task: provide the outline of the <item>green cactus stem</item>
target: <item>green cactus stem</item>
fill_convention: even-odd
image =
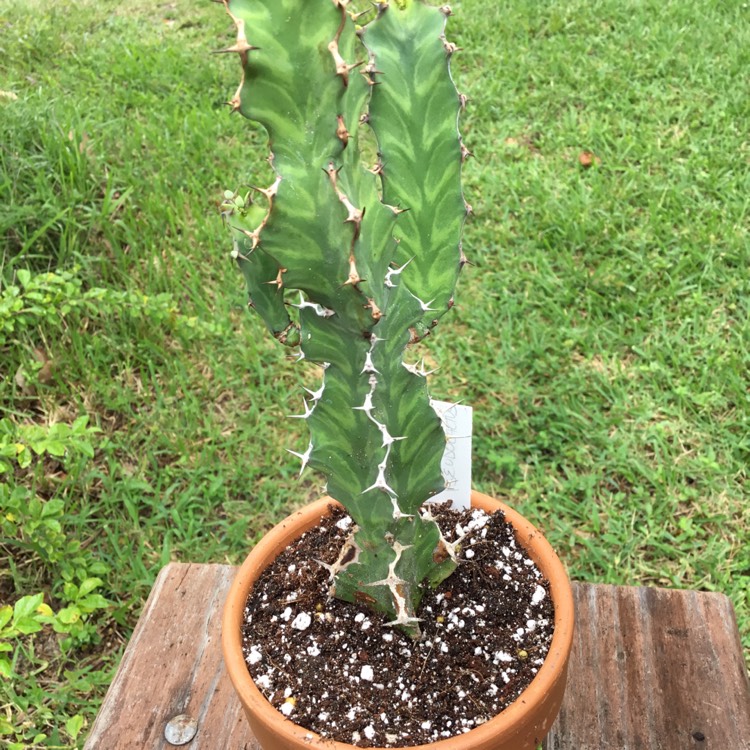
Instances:
[[[404,362],[405,351],[427,335],[452,305],[455,285],[462,263],[461,232],[468,209],[461,190],[461,164],[467,153],[458,133],[457,122],[462,101],[451,79],[449,65],[455,47],[444,39],[447,8],[432,7],[413,0],[377,4],[366,26],[358,26],[364,15],[349,13],[349,0],[225,0],[226,7],[237,28],[237,42],[228,49],[241,57],[243,79],[229,106],[267,129],[275,182],[245,199],[229,192],[222,208],[233,233],[234,254],[247,282],[251,304],[279,342],[299,347],[300,358],[324,367],[323,384],[305,400],[303,417],[310,427],[310,445],[297,457],[326,476],[328,492],[345,506],[356,525],[336,564],[328,565],[332,594],[386,613],[390,623],[417,637],[420,631],[416,611],[425,585],[437,585],[456,568],[456,554],[422,504],[444,488],[440,465],[446,442],[440,420],[431,406],[424,372]],[[377,144],[378,162],[364,165],[359,141],[369,127]]]

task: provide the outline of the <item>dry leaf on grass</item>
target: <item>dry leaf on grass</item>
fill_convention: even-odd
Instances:
[[[590,151],[582,151],[579,155],[578,160],[580,164],[583,168],[588,169],[594,165],[598,166],[602,163],[601,158],[596,155]]]

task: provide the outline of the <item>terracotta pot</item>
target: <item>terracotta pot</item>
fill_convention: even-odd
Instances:
[[[563,566],[543,535],[519,514],[497,500],[472,491],[472,505],[489,512],[501,509],[515,529],[517,538],[550,583],[555,613],[555,631],[547,658],[530,685],[513,704],[492,719],[464,734],[427,745],[412,746],[421,750],[534,750],[548,732],[558,713],[562,702],[573,635],[574,613],[571,587]],[[240,699],[253,732],[264,750],[309,750],[316,747],[327,750],[352,750],[352,745],[327,740],[287,719],[267,701],[250,677],[241,651],[241,630],[245,603],[256,579],[281,551],[304,532],[317,525],[333,501],[323,498],[294,513],[271,530],[255,547],[242,565],[229,593],[223,614],[222,645],[227,671]]]

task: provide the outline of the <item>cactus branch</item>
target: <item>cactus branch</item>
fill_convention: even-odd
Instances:
[[[350,13],[349,0],[222,0],[237,29],[236,43],[221,52],[237,52],[243,77],[229,107],[265,127],[275,181],[268,189],[253,188],[264,207],[230,193],[223,207],[233,238],[233,253],[247,281],[251,304],[277,339],[298,348],[298,358],[324,366],[323,385],[307,394],[302,415],[310,429],[310,442],[303,452],[291,451],[302,463],[324,474],[330,494],[346,507],[355,525],[335,564],[326,566],[334,595],[385,612],[389,622],[416,637],[419,633],[417,610],[425,585],[435,585],[456,569],[457,557],[422,504],[444,487],[440,465],[446,442],[440,420],[430,403],[424,368],[404,363],[405,351],[429,334],[453,302],[456,279],[466,261],[459,239],[470,208],[463,199],[460,180],[462,162],[471,155],[458,134],[457,121],[465,102],[451,80],[450,59],[459,49],[444,38],[449,6],[431,7],[418,0],[379,2],[363,27],[355,25],[363,14]],[[359,143],[368,129],[374,136],[379,154],[375,165],[366,166]]]

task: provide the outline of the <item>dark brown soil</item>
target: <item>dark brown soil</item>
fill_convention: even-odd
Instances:
[[[248,601],[242,642],[247,664],[254,681],[273,705],[291,720],[326,737],[361,747],[398,747],[426,744],[468,731],[490,719],[514,701],[535,676],[550,646],[554,615],[547,582],[516,542],[512,528],[499,512],[489,516],[477,510],[460,513],[443,508],[434,512],[449,542],[468,532],[460,547],[461,564],[455,573],[437,588],[426,593],[420,607],[422,638],[416,642],[385,623],[385,617],[328,596],[328,572],[316,560],[332,564],[348,532],[350,519],[339,510],[285,551],[262,575]]]

